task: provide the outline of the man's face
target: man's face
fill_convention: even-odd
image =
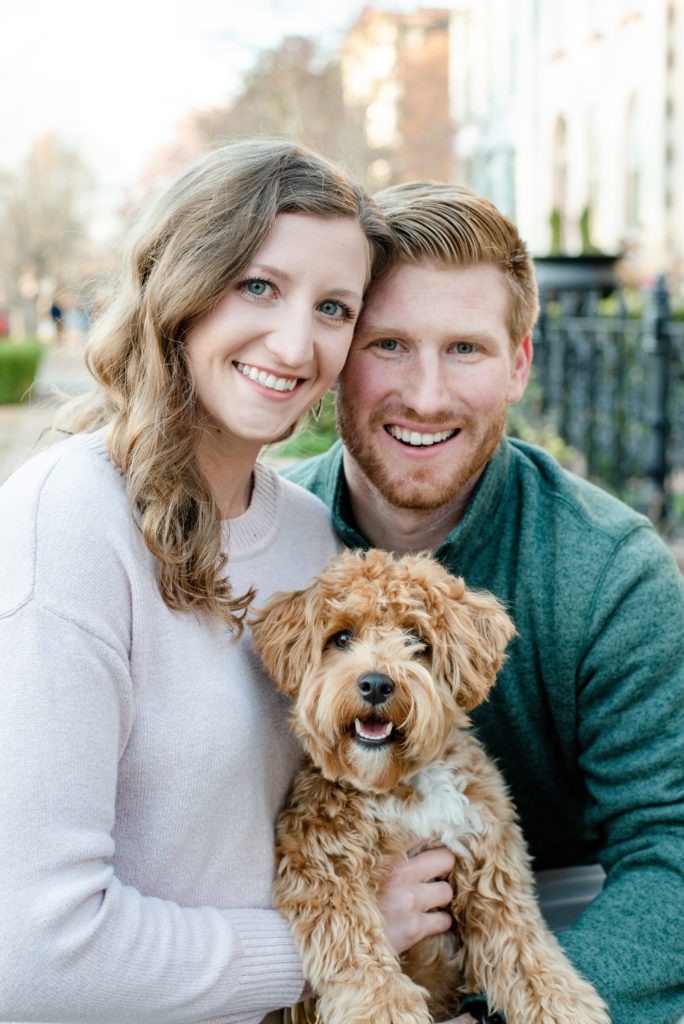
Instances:
[[[507,326],[508,293],[502,270],[490,264],[445,268],[429,263],[398,266],[370,295],[363,309],[348,359],[338,383],[338,421],[340,434],[351,457],[351,470],[361,470],[387,502],[395,506],[424,510],[441,508],[470,492],[504,433],[507,405],[523,396],[533,351],[528,337],[513,354]]]

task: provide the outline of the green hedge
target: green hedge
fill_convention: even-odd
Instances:
[[[287,440],[271,447],[270,452],[276,459],[298,459],[311,457],[325,452],[336,441],[336,421],[333,395],[329,390],[323,398],[320,411],[317,420],[310,413],[300,422],[292,436]]]
[[[41,361],[45,352],[45,346],[37,340],[14,342],[10,340],[2,340],[0,344],[0,404],[14,404],[22,402],[27,396],[34,381]]]

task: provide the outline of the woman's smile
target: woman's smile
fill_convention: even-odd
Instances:
[[[250,380],[276,392],[292,392],[300,381],[300,378],[279,377],[275,374],[263,369],[236,361],[233,364],[241,374]]]
[[[243,274],[209,313],[190,330],[185,341],[185,353],[199,403],[210,431],[203,436],[198,452],[201,464],[209,453],[202,446],[209,443],[212,465],[237,458],[255,459],[261,447],[282,438],[325,393],[341,370],[351,344],[354,325],[361,306],[368,266],[367,242],[359,224],[351,217],[326,218],[304,214],[282,214],[276,220],[275,225]]]

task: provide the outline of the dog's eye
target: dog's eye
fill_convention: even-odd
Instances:
[[[431,647],[419,633],[415,632],[409,634],[407,637],[407,643],[414,649],[410,652],[415,656],[422,657],[428,657],[431,653]]]
[[[337,648],[341,650],[348,648],[354,637],[353,631],[349,629],[343,629],[331,636],[328,642],[333,644]]]

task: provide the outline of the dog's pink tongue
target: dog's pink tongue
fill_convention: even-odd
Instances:
[[[357,732],[369,738],[384,738],[388,736],[391,731],[391,723],[372,720],[366,720],[362,721],[357,718],[356,723]]]

